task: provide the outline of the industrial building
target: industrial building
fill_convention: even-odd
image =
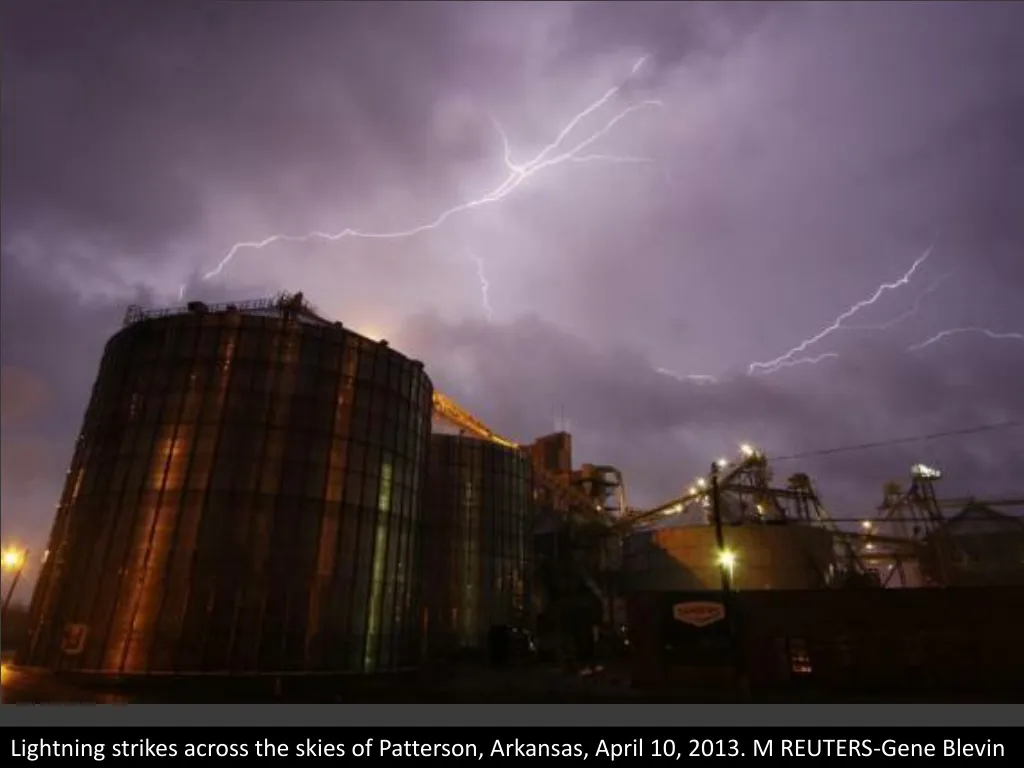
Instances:
[[[949,550],[948,576],[950,583],[961,586],[1001,584],[1024,586],[1024,520],[1003,514],[981,502],[971,500],[959,513],[944,521],[923,540],[918,557],[922,572],[931,581],[938,581],[942,575],[942,561],[945,555],[945,550]]]
[[[693,691],[695,687],[743,678],[750,687],[770,693],[796,689],[834,694],[865,692],[890,694],[1019,693],[1024,687],[1024,668],[1019,651],[1024,639],[1024,615],[1007,607],[1024,603],[1024,589],[1008,586],[990,588],[795,590],[739,590],[727,596],[719,592],[644,592],[629,596],[632,683],[647,690]],[[727,604],[726,609],[707,617],[679,615],[679,608],[696,603],[700,607]]]
[[[845,527],[832,519],[808,476],[799,472],[777,485],[764,453],[744,444],[735,459],[718,461],[679,497],[643,510],[629,506],[623,474],[603,464],[573,467],[572,436],[562,431],[522,445],[501,436],[434,388],[422,364],[323,317],[298,294],[264,301],[148,312],[133,307],[106,348],[53,526],[48,556],[36,587],[19,665],[121,676],[150,674],[381,673],[412,669],[426,661],[494,654],[495,639],[516,632],[545,658],[576,667],[596,666],[611,644],[630,645],[635,681],[668,682],[679,669],[747,666],[748,677],[770,684],[801,677],[811,665],[831,681],[884,677],[888,657],[863,650],[877,646],[875,608],[892,616],[909,644],[917,642],[906,617],[965,609],[971,597],[948,586],[1021,584],[1021,522],[988,509],[999,501],[969,505],[960,516],[947,521],[935,492],[939,471],[915,465],[907,491],[890,482],[877,516]],[[970,638],[971,647],[994,652],[1001,640]],[[825,630],[812,627],[817,613],[828,618]],[[990,621],[991,632],[1021,630]],[[454,426],[459,434],[442,434],[438,422]],[[915,585],[942,589],[879,589]]]
[[[825,586],[824,579],[834,562],[834,538],[830,531],[806,525],[751,524],[726,527],[724,535],[727,550],[735,553],[736,562],[728,566],[732,588],[739,590],[770,590],[815,589]],[[623,561],[623,577],[630,591],[667,591],[720,590],[722,583],[722,564],[719,560],[715,528],[707,525],[686,525],[636,533],[627,539]]]
[[[196,304],[175,312],[129,311],[124,327],[107,344],[55,520],[46,560],[31,605],[30,636],[21,654],[24,665],[123,674],[184,671],[253,672],[270,670],[379,671],[412,665],[418,651],[418,566],[421,502],[430,433],[432,386],[422,364],[320,317],[299,297],[215,308]]]
[[[529,459],[520,451],[488,441],[455,435],[435,434],[431,440],[422,529],[423,595],[428,653],[433,657],[476,655],[487,649],[493,632],[529,630],[532,620],[531,592],[533,535],[533,505]]]

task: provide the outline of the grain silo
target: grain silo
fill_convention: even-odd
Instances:
[[[724,550],[729,554],[725,563],[730,572],[732,588],[743,590],[788,590],[811,589],[824,586],[834,566],[835,560],[833,535],[827,530],[791,522],[786,524],[747,523],[723,526]],[[623,557],[624,579],[630,591],[711,591],[722,589],[722,563],[714,525],[682,525],[638,532],[626,539]]]
[[[380,671],[411,666],[419,647],[416,586],[421,488],[430,431],[432,385],[420,363],[317,316],[299,296],[216,308],[194,303],[185,308],[147,313],[133,307],[106,347],[51,534],[48,557],[32,600],[30,637],[19,662],[34,666],[126,674],[187,672]]]
[[[532,526],[529,461],[520,451],[488,441],[454,435],[436,434],[432,437],[424,511],[422,564],[424,605],[426,610],[430,653],[434,657],[481,650],[487,646],[489,633],[495,628],[522,628],[529,620],[530,569],[532,562]]]

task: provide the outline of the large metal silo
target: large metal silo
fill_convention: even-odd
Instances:
[[[432,437],[424,507],[422,572],[424,606],[426,606],[430,654],[443,656],[459,651],[479,651],[487,645],[489,632],[495,627],[520,628],[530,621],[530,570],[532,562],[532,508],[529,460],[519,451],[487,441],[452,435],[436,434]]]
[[[421,495],[430,429],[432,386],[420,363],[315,315],[300,299],[211,308],[202,305],[156,313],[130,312],[124,327],[107,344],[51,534],[49,553],[33,598],[29,638],[19,662],[27,665],[126,674],[161,672],[382,671],[412,666],[419,648],[416,583]]]

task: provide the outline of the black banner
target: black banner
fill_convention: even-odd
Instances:
[[[529,760],[556,758],[565,763],[587,760],[589,764],[634,765],[671,762],[764,761],[803,758],[812,759],[887,760],[913,758],[950,761],[967,759],[1019,763],[1024,754],[1021,728],[869,728],[865,727],[703,728],[682,726],[675,728],[546,728],[424,727],[332,728],[167,728],[73,728],[3,729],[5,765],[53,760],[98,762],[149,759],[165,762],[227,759],[236,762],[283,760],[438,759],[475,762]]]

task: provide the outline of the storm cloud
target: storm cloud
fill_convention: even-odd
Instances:
[[[2,35],[2,375],[3,535],[42,548],[102,348],[129,303],[174,304],[183,283],[188,297],[216,301],[301,289],[322,311],[424,360],[434,381],[499,431],[525,441],[569,419],[579,461],[615,463],[625,471],[636,503],[653,503],[679,492],[714,459],[748,440],[777,456],[817,454],[779,463],[779,472],[809,471],[837,515],[869,514],[886,480],[905,478],[913,461],[944,468],[943,494],[996,496],[1023,492],[1024,430],[1012,428],[826,455],[817,450],[1021,419],[1024,415],[1024,339],[956,333],[914,353],[907,348],[955,326],[1024,333],[1024,77],[1024,7],[1016,3],[501,3],[117,3],[7,2]],[[500,186],[512,167],[538,155],[578,113],[618,85],[621,90],[577,125],[562,147],[584,140],[625,109],[643,103],[586,150],[607,159],[552,164],[500,199],[452,215],[438,227],[406,238],[287,241],[241,250],[215,279],[201,279],[240,241],[350,229],[381,233],[413,229]],[[747,366],[783,355],[886,282],[896,282],[930,245],[933,251],[911,280],[796,357],[838,355],[753,377]],[[881,330],[918,302],[916,314]]]

